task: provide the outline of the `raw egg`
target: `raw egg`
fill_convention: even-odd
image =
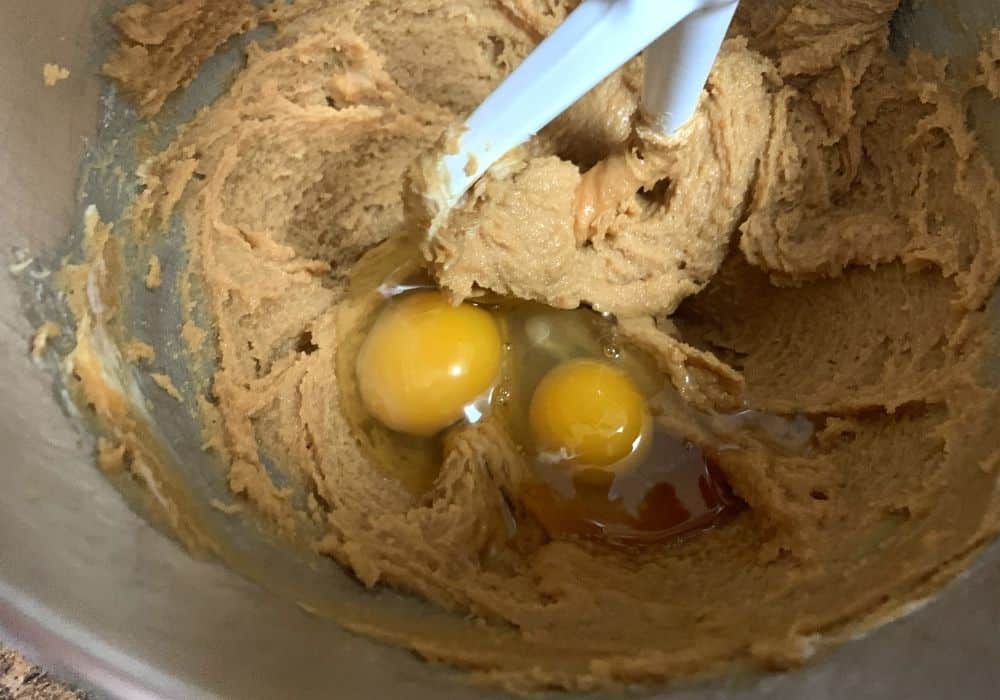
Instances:
[[[593,472],[614,473],[633,464],[646,451],[652,431],[652,419],[646,400],[628,375],[609,363],[593,359],[577,359],[562,363],[546,374],[536,388],[529,407],[529,422],[539,456],[543,461],[568,466],[580,476]]]
[[[383,424],[393,430],[416,436],[432,436],[462,418],[468,407],[484,397],[496,383],[501,369],[503,346],[501,330],[494,316],[487,310],[470,304],[452,305],[438,291],[428,290],[408,293],[393,299],[380,314],[360,348],[356,363],[359,393],[365,408]]]

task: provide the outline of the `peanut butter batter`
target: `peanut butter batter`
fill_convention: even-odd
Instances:
[[[655,134],[637,111],[642,61],[631,62],[483,178],[431,239],[422,239],[421,169],[448,125],[460,121],[574,6],[572,0],[298,0],[257,9],[247,0],[147,0],[116,15],[124,42],[105,67],[151,118],[229,35],[264,23],[276,32],[253,46],[229,88],[141,168],[144,189],[126,222],[142,240],[155,240],[175,216],[186,230],[188,268],[182,277],[190,355],[207,367],[193,389],[206,444],[225,467],[235,501],[289,537],[303,537],[371,587],[384,583],[422,597],[468,620],[447,635],[432,625],[351,625],[507,687],[585,689],[702,674],[737,667],[784,667],[805,661],[817,649],[892,618],[961,571],[1000,526],[996,440],[996,307],[989,302],[1000,271],[1000,187],[964,118],[965,85],[996,86],[996,61],[983,59],[977,75],[948,78],[945,63],[915,51],[903,62],[886,47],[895,0],[744,0],[694,118],[675,135]],[[746,508],[728,522],[693,536],[637,548],[549,535],[517,495],[529,467],[515,441],[495,419],[451,429],[436,474],[423,483],[379,453],[356,428],[356,382],[349,359],[378,303],[379,271],[425,265],[453,299],[476,298],[488,291],[570,310],[582,305],[613,314],[624,337],[649,355],[678,398],[668,427],[712,444],[711,424],[729,426],[718,466]],[[110,315],[88,305],[84,279],[121,257],[105,225],[94,221],[89,263],[66,274],[80,324],[73,366],[80,394],[97,407],[104,434],[100,462],[107,469],[138,469],[155,486],[144,431],[98,366]],[[746,409],[809,425],[807,444],[791,449],[749,428]],[[142,276],[149,256],[131,262]]]

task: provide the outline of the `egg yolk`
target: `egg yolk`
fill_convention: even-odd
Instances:
[[[400,432],[418,436],[431,436],[459,420],[467,407],[488,392],[499,376],[502,354],[502,338],[497,322],[489,311],[467,304],[453,306],[437,291],[410,292],[392,301],[380,315],[362,345],[357,360],[356,369],[361,399],[367,410],[387,427]]]
[[[629,459],[647,443],[652,429],[652,420],[646,401],[630,378],[622,371],[604,362],[584,359],[565,362],[549,372],[542,380],[536,389],[529,408],[529,421],[540,454],[575,468],[621,468],[634,461]]]

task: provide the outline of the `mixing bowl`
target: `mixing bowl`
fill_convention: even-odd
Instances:
[[[420,602],[387,590],[368,593],[331,563],[281,551],[219,516],[212,523],[232,541],[244,577],[217,562],[196,559],[131,508],[127,485],[113,484],[94,466],[93,439],[81,425],[56,376],[55,357],[35,363],[29,355],[29,339],[37,325],[64,312],[47,277],[78,239],[83,206],[95,202],[112,219],[127,199],[127,184],[109,174],[119,165],[126,174],[135,167],[136,116],[99,75],[100,62],[114,39],[106,20],[121,2],[37,0],[30,3],[5,2],[0,10],[0,254],[4,274],[0,275],[0,446],[0,637],[29,651],[38,660],[87,687],[124,697],[426,697],[481,698],[501,695],[455,681],[456,672],[422,662],[406,651],[350,634],[329,619],[304,611],[334,600],[340,615],[391,616],[394,610],[424,608],[427,616],[443,615]],[[780,698],[988,697],[1000,682],[1000,546],[986,550],[972,570],[908,616],[822,656],[801,670],[757,677],[728,678],[674,689],[639,689],[641,694],[675,698]],[[904,52],[913,45],[969,61],[982,30],[1000,25],[1000,6],[993,0],[927,3],[914,1],[903,5],[893,25],[893,50]],[[162,438],[192,473],[184,474],[192,493],[216,488],[198,462],[208,458],[178,437],[191,434],[190,418],[152,400]],[[241,56],[239,40],[211,60],[190,91],[169,106],[172,121],[181,122],[212,95]],[[1000,119],[994,104],[983,98],[969,110],[987,149],[1000,153]],[[44,86],[41,67],[47,62],[69,67],[71,76],[54,87]],[[171,310],[151,307],[148,319],[152,335],[169,333]]]

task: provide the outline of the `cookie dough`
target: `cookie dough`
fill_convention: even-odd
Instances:
[[[996,85],[996,62],[984,62],[980,75],[949,78],[945,62],[914,51],[903,61],[887,49],[894,1],[744,0],[694,119],[671,137],[651,133],[637,111],[641,58],[615,73],[538,137],[488,172],[430,240],[420,239],[420,160],[573,8],[572,0],[300,0],[256,10],[247,0],[149,2],[127,7],[115,17],[124,39],[106,69],[151,117],[229,35],[265,23],[275,32],[249,48],[246,63],[222,95],[140,168],[144,189],[121,226],[143,240],[156,240],[176,216],[186,230],[188,269],[181,282],[188,323],[210,322],[191,347],[209,355],[214,368],[197,388],[205,444],[225,466],[232,495],[283,534],[303,536],[368,586],[393,585],[466,618],[460,632],[408,621],[354,627],[516,689],[590,688],[703,674],[736,667],[783,667],[803,662],[817,649],[893,618],[960,572],[1000,527],[995,426],[998,413],[994,289],[1000,270],[1000,188],[963,115],[966,85]],[[614,314],[625,338],[651,355],[680,398],[675,428],[702,429],[682,418],[693,408],[729,429],[733,449],[722,451],[718,465],[747,507],[730,522],[690,538],[633,549],[549,536],[517,498],[528,465],[503,426],[489,419],[447,433],[438,471],[422,481],[359,436],[351,354],[377,304],[377,274],[398,265],[428,268],[455,300],[495,292],[570,309],[582,305]],[[119,405],[99,401],[110,461],[143,447]],[[749,427],[777,417],[806,423],[811,437],[794,449]],[[94,320],[76,295],[84,350],[93,348]],[[93,401],[101,372],[84,371],[75,380]]]

